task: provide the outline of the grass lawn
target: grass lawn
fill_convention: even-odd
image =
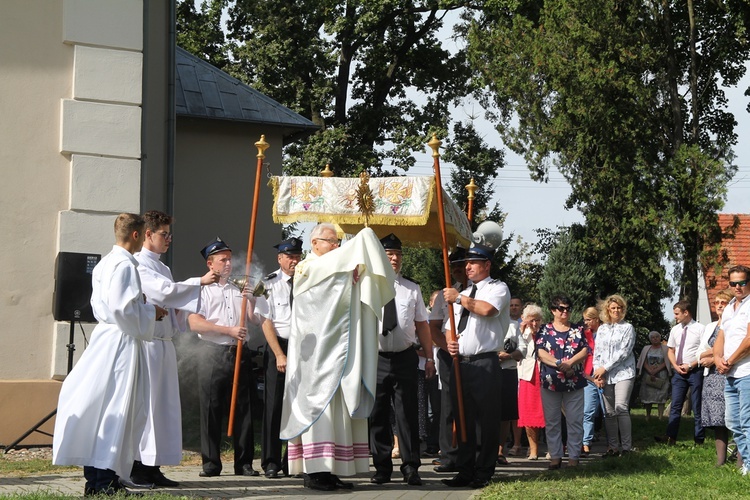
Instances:
[[[551,471],[536,475],[496,482],[483,490],[481,498],[578,499],[584,498],[629,499],[667,499],[691,497],[704,499],[733,497],[746,499],[750,494],[750,478],[742,476],[733,464],[715,468],[716,458],[712,431],[708,430],[705,445],[695,446],[692,439],[693,421],[691,417],[683,417],[677,445],[670,447],[654,442],[654,436],[665,434],[666,418],[660,421],[652,417],[648,423],[643,410],[635,409],[632,415],[634,445],[638,451],[622,458],[596,459],[582,467],[567,470]]]

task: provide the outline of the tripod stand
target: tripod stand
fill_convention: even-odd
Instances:
[[[36,432],[52,438],[52,434],[39,429],[57,413],[57,407],[54,410],[34,425],[22,435],[10,444],[4,448],[4,453],[6,453],[14,448],[27,437],[33,433]],[[70,323],[69,338],[69,342],[66,346],[68,352],[67,365],[67,374],[70,374],[73,367],[73,354],[75,350],[74,336],[75,320],[71,320]]]

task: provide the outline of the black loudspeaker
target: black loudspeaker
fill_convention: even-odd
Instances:
[[[53,311],[54,319],[58,321],[71,321],[96,323],[90,303],[92,291],[92,273],[95,266],[101,259],[101,254],[90,254],[67,252],[60,252],[57,256],[55,266],[55,285],[53,299]]]

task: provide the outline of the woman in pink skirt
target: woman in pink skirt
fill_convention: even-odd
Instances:
[[[538,439],[539,429],[545,427],[545,422],[541,398],[539,372],[535,350],[534,336],[542,324],[542,310],[537,304],[529,304],[523,309],[521,328],[522,332],[519,336],[518,349],[524,357],[518,364],[519,389],[518,402],[519,415],[518,427],[525,427],[529,443],[529,460],[538,460]]]

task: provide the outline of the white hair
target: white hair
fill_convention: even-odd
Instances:
[[[336,234],[336,229],[334,225],[330,223],[320,223],[314,227],[310,234],[310,240],[311,242],[315,239],[320,237],[323,232],[329,230]]]
[[[522,313],[522,318],[527,319],[532,318],[536,318],[541,319],[543,314],[542,309],[536,304],[532,303],[525,306]]]

